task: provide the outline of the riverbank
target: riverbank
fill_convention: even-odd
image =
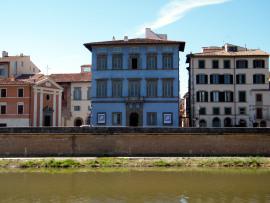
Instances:
[[[118,158],[110,157],[103,158],[91,157],[75,157],[70,158],[4,158],[0,159],[0,168],[67,168],[149,168],[153,167],[182,168],[270,168],[270,158],[262,157],[159,157],[161,158],[153,157],[116,157]]]

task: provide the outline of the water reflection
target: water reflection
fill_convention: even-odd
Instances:
[[[270,202],[270,172],[247,171],[241,172],[234,170],[225,171],[221,170],[207,171],[188,170],[184,171],[135,171],[131,170],[122,172],[117,170],[108,172],[100,171],[61,173],[19,172],[4,172],[0,173],[0,202],[11,203],[46,202],[58,203],[62,202],[73,203],[134,202],[143,202],[150,203],[169,202],[184,203],[227,202],[239,203],[254,202]]]

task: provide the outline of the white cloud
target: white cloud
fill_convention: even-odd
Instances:
[[[166,4],[164,7],[163,6],[159,12],[158,18],[152,22],[146,23],[139,27],[139,28],[136,33],[137,36],[140,35],[144,34],[145,28],[148,27],[152,29],[157,29],[165,26],[175,22],[176,21],[184,17],[185,14],[189,11],[195,8],[211,5],[224,3],[230,1],[228,0],[173,0]]]

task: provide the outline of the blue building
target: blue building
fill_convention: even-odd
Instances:
[[[92,88],[91,92],[92,108],[91,124],[95,126],[130,126],[153,127],[160,127],[164,126],[171,127],[177,127],[179,122],[179,51],[184,51],[185,42],[167,40],[167,36],[162,34],[157,34],[147,28],[145,38],[128,39],[126,36],[123,40],[116,40],[100,42],[85,43],[85,47],[92,52]]]

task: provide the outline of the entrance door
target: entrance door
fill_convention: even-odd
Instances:
[[[51,126],[51,116],[49,115],[45,115],[44,118],[44,126]]]
[[[139,124],[139,117],[138,113],[131,113],[129,119],[129,125],[133,127],[137,127]]]

